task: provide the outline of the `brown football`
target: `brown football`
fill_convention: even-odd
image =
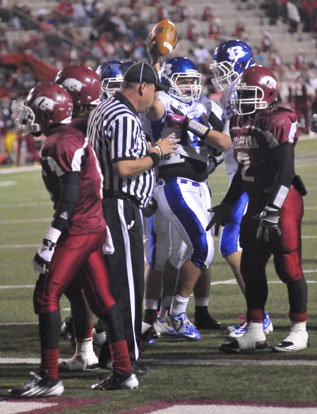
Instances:
[[[156,24],[152,30],[152,32],[154,35],[159,53],[162,55],[166,55],[172,52],[176,45],[178,40],[178,37],[176,27],[172,21],[165,19]]]

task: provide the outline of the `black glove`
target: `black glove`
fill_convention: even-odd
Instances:
[[[215,226],[214,233],[216,237],[217,235],[218,237],[220,225],[224,226],[224,225],[230,221],[231,221],[232,213],[232,206],[226,203],[221,202],[221,204],[214,207],[207,211],[210,211],[214,213],[214,215],[206,228],[206,232],[207,231],[211,229],[214,224]]]
[[[224,156],[223,152],[220,151],[213,147],[209,146],[207,146],[208,156],[209,163],[208,166],[208,174],[210,174],[214,172],[218,165],[219,166],[224,160]]]
[[[269,237],[271,232],[277,232],[278,235],[281,236],[281,231],[278,224],[279,222],[279,209],[274,207],[269,206],[265,206],[264,210],[258,215],[253,218],[259,219],[259,223],[256,235],[256,239],[266,241],[264,242],[269,242]]]

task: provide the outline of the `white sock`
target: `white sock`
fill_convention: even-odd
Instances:
[[[157,310],[158,308],[158,302],[160,302],[156,299],[145,299],[143,300],[144,310]]]
[[[89,355],[90,354],[94,353],[93,344],[92,338],[87,338],[83,341],[80,341],[76,339],[76,350],[75,354]]]
[[[291,331],[304,332],[306,331],[306,321],[304,322],[297,322],[291,321]]]
[[[186,298],[176,294],[173,298],[170,310],[170,315],[177,315],[183,312],[186,312],[188,301],[189,303],[189,298]]]
[[[204,298],[195,298],[195,306],[203,306],[207,307],[209,306],[210,298],[211,297],[208,297]]]

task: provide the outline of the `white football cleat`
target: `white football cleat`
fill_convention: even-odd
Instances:
[[[88,355],[79,353],[81,354],[75,354],[71,359],[64,361],[58,364],[59,372],[72,372],[79,371],[92,370],[98,368],[99,364],[98,357],[93,353],[88,354]]]
[[[305,349],[309,346],[308,335],[306,328],[306,322],[299,322],[301,323],[292,322],[291,327],[289,333],[285,339],[277,344],[277,345],[273,347],[273,350],[279,352],[292,352],[301,350]]]
[[[230,354],[234,353],[235,354],[242,352],[249,351],[257,351],[266,349],[267,347],[266,337],[263,331],[263,324],[261,323],[250,322],[247,327],[246,333],[242,336],[236,339],[231,342],[224,343],[219,346],[219,350],[225,353]]]

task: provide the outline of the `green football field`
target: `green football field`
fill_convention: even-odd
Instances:
[[[91,391],[90,385],[109,372],[101,369],[82,373],[62,374],[65,390],[63,398],[51,399],[41,399],[43,412],[84,413],[116,413],[134,409],[132,413],[151,412],[139,406],[175,400],[179,402],[194,401],[202,403],[210,400],[235,404],[247,402],[277,405],[314,406],[317,413],[316,377],[317,363],[317,224],[316,216],[317,202],[317,138],[299,141],[296,154],[296,170],[306,184],[308,193],[305,197],[305,213],[302,226],[303,268],[308,283],[309,299],[309,311],[308,330],[310,338],[310,348],[296,353],[274,353],[270,350],[260,353],[252,353],[236,356],[227,356],[218,352],[219,344],[226,341],[225,331],[214,332],[202,331],[203,337],[198,343],[162,337],[146,349],[141,357],[150,368],[150,375],[139,378],[140,386],[136,391]],[[39,168],[6,168],[0,169],[0,380],[0,413],[23,411],[6,411],[8,406],[7,393],[8,388],[19,385],[29,379],[29,372],[38,369],[39,345],[37,319],[33,312],[32,300],[33,290],[37,275],[33,273],[32,258],[50,222],[52,215],[51,203],[42,182]],[[218,253],[218,240],[216,240],[216,254],[212,265],[213,277],[210,305],[210,313],[226,325],[236,323],[238,315],[245,313],[245,302],[228,266]],[[271,260],[267,269],[269,284],[269,296],[266,308],[272,315],[274,332],[267,337],[270,347],[286,336],[289,327],[287,289],[277,278]],[[214,204],[219,203],[227,190],[227,180],[223,164],[210,178]],[[67,341],[61,340],[61,358],[72,356],[72,349]],[[69,304],[64,297],[61,302],[62,318],[69,314]],[[193,318],[193,300],[191,300],[188,315]],[[25,413],[30,409],[27,402],[21,402]],[[45,412],[46,400],[50,405]]]

